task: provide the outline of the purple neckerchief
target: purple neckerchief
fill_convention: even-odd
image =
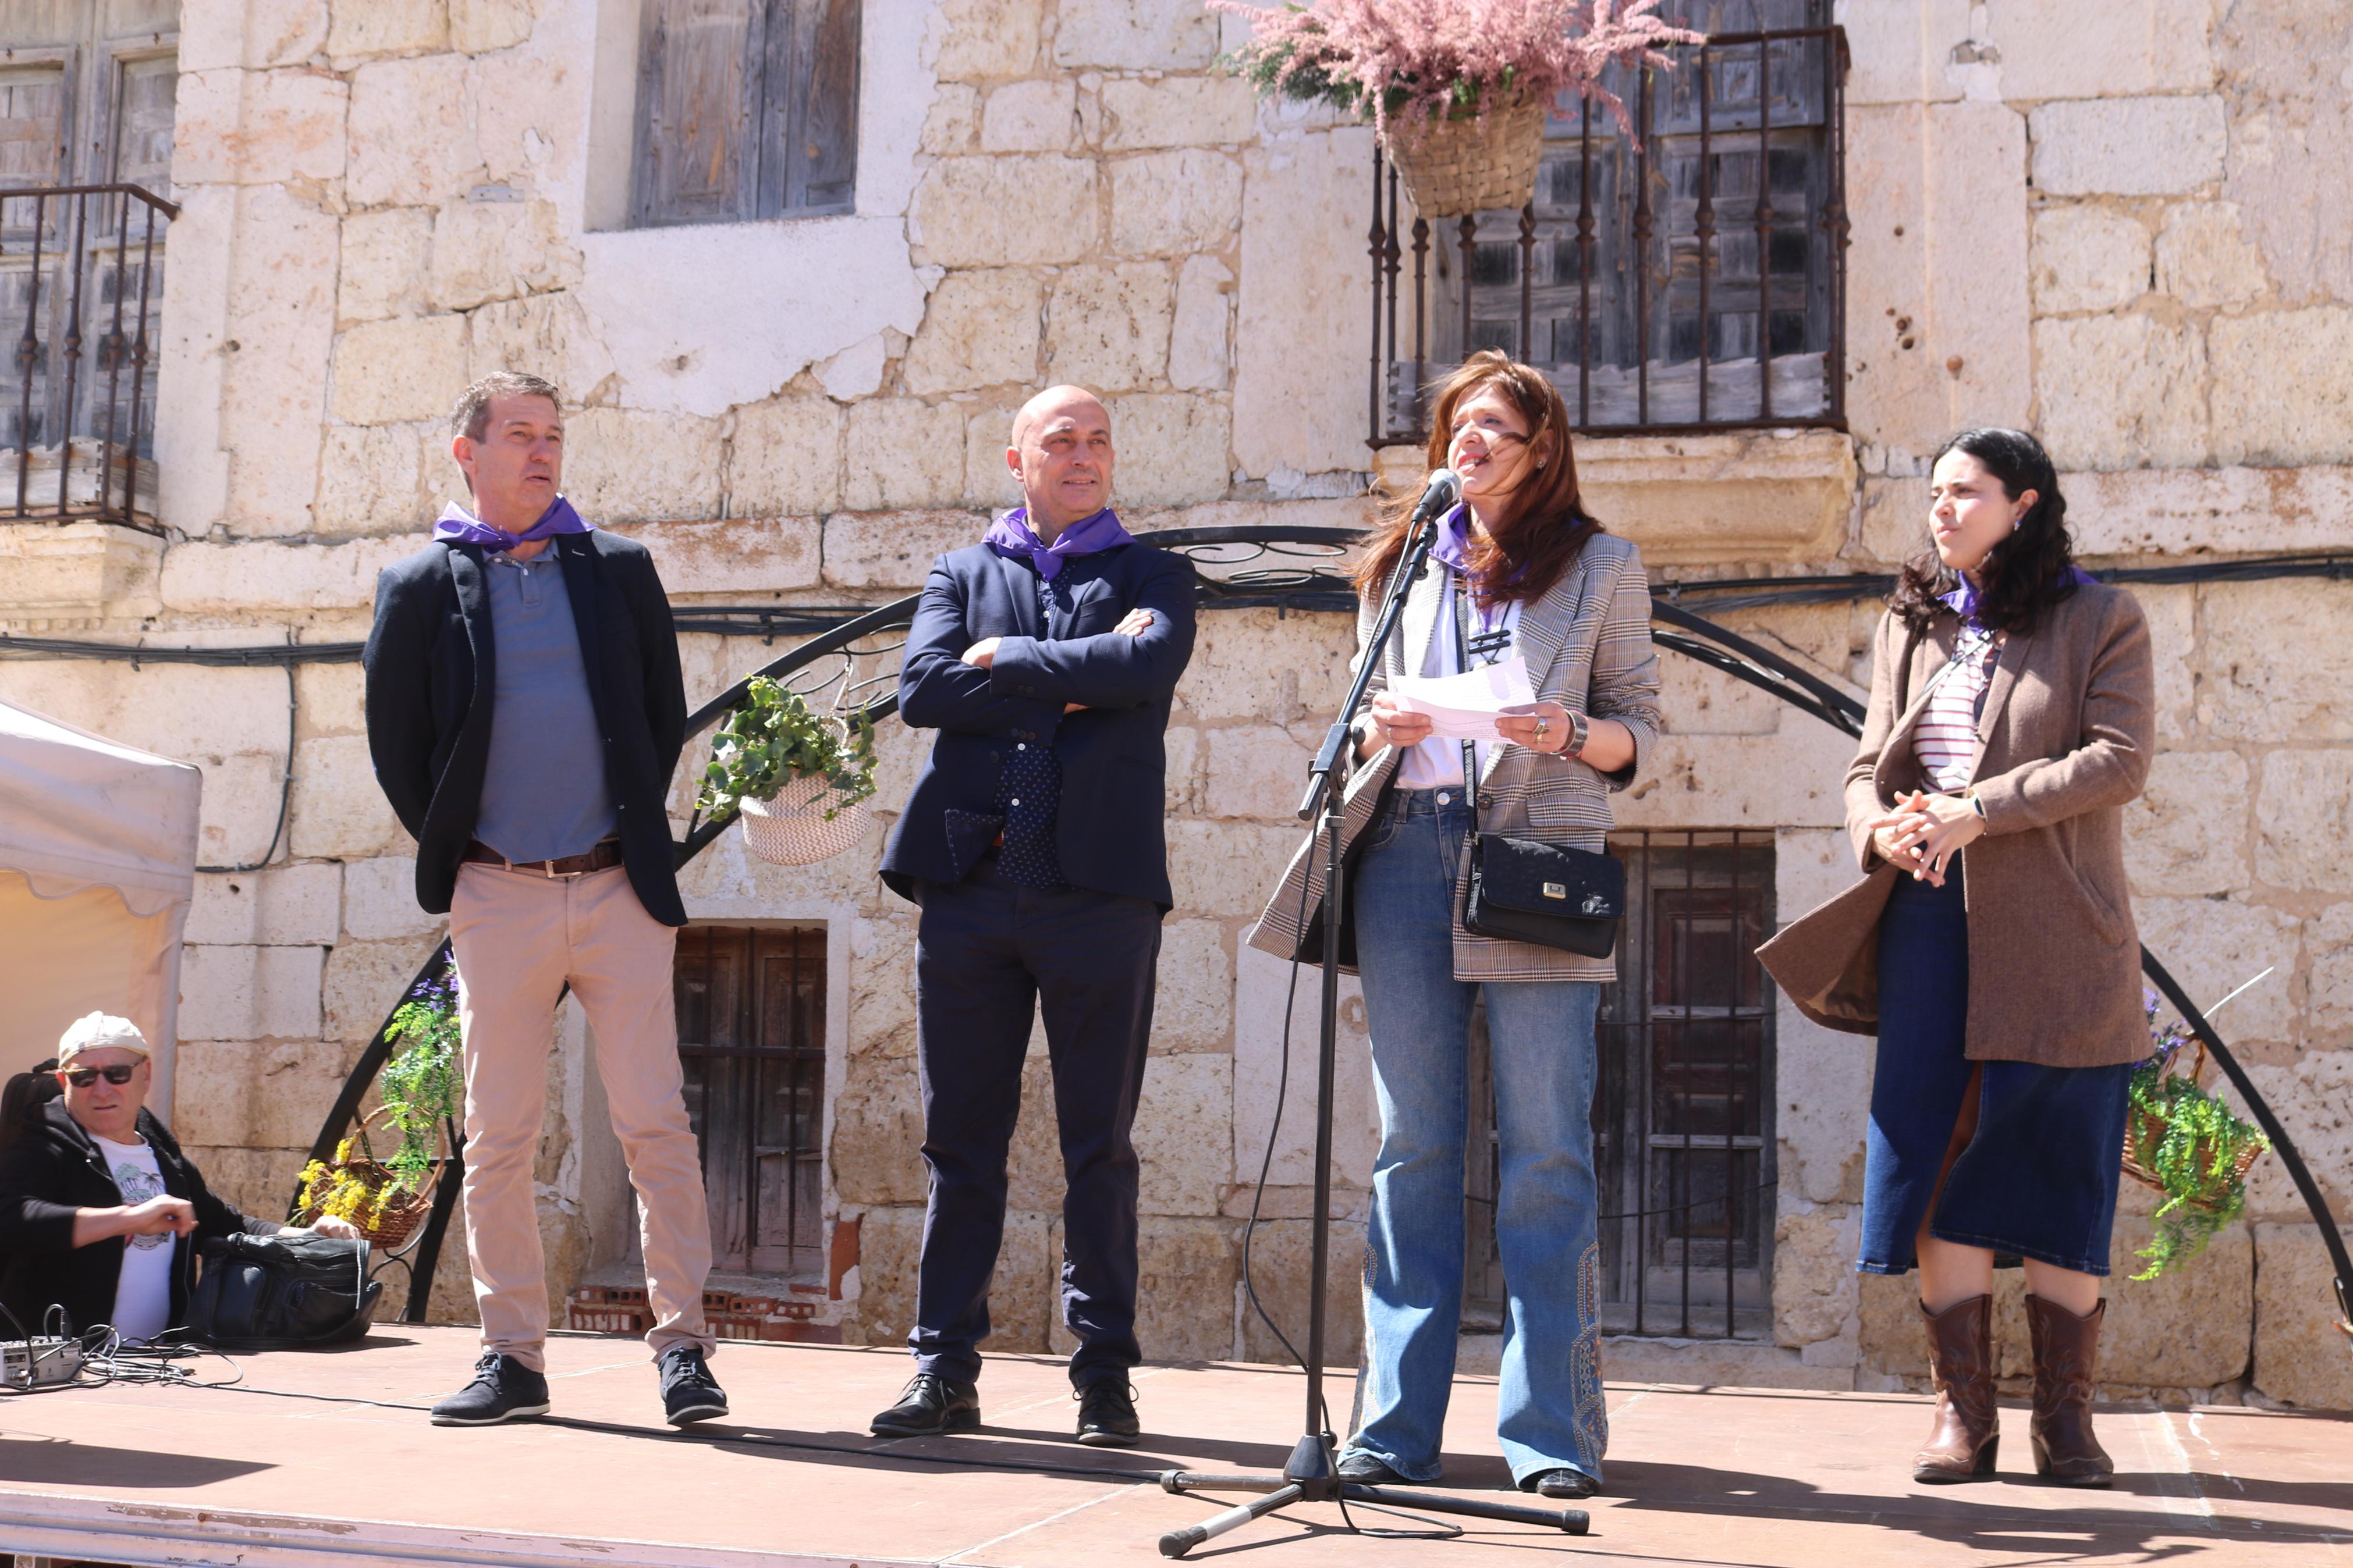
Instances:
[[[1062,530],[1050,545],[1040,541],[1029,523],[1025,508],[1016,508],[990,525],[982,542],[1002,557],[1027,556],[1041,577],[1050,582],[1059,574],[1068,558],[1089,555],[1134,542],[1111,508],[1105,509]]]
[[[1977,616],[1982,597],[1981,592],[1972,579],[1965,573],[1959,574],[1959,584],[1954,591],[1940,596],[1939,601],[1957,613],[1966,626],[1981,627]],[[2071,565],[2068,569],[2068,582],[2076,586],[2094,584],[2097,580],[2081,569]]]
[[[518,544],[547,539],[559,534],[585,533],[591,529],[561,494],[533,526],[518,534],[484,522],[453,502],[447,505],[434,526],[433,539],[470,542],[495,552],[509,551]]]
[[[1472,575],[1469,555],[1469,516],[1466,507],[1459,503],[1440,519],[1437,536],[1431,554],[1461,579],[1469,580]],[[1482,628],[1489,626],[1493,608],[1481,594],[1479,610]],[[1511,580],[1516,580],[1520,573],[1515,571]]]

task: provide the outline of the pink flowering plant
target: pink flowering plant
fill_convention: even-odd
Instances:
[[[1703,34],[1668,25],[1651,14],[1661,0],[1312,0],[1266,8],[1241,0],[1206,0],[1211,9],[1252,17],[1254,37],[1229,62],[1266,94],[1330,103],[1349,113],[1371,119],[1384,136],[1401,130],[1409,139],[1436,121],[1483,116],[1524,99],[1549,103],[1573,92],[1604,103],[1629,134],[1632,131],[1622,101],[1599,84],[1604,69],[1614,63],[1641,61],[1671,68],[1662,45],[1704,42]]]

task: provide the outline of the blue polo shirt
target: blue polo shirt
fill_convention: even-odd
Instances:
[[[617,831],[617,816],[607,778],[604,748],[567,590],[554,546],[525,563],[504,552],[485,553],[485,573],[492,628],[495,678],[488,757],[474,836],[511,861],[538,861],[583,854]]]

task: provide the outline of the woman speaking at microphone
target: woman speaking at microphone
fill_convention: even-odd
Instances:
[[[1437,390],[1428,460],[1460,475],[1461,502],[1442,519],[1431,569],[1411,586],[1397,636],[1380,651],[1365,707],[1356,717],[1343,844],[1355,867],[1340,920],[1362,979],[1382,1128],[1366,1239],[1362,1420],[1340,1460],[1341,1476],[1359,1482],[1436,1481],[1455,1361],[1464,1267],[1464,1163],[1469,1109],[1468,1031],[1473,1000],[1483,986],[1502,1157],[1495,1223],[1508,1299],[1497,1432],[1519,1487],[1554,1498],[1588,1497],[1599,1484],[1608,1429],[1599,1363],[1598,1204],[1590,1112],[1597,1075],[1596,1021],[1601,986],[1615,977],[1612,960],[1464,928],[1475,833],[1504,834],[1536,854],[1601,851],[1612,817],[1607,795],[1631,784],[1658,731],[1658,682],[1645,574],[1634,546],[1607,534],[1581,508],[1567,411],[1541,372],[1491,350],[1475,355]],[[1518,657],[1538,700],[1532,713],[1497,717],[1492,740],[1437,739],[1429,715],[1403,708],[1390,687],[1400,676],[1446,676]],[[1312,843],[1296,858],[1250,940],[1281,956],[1320,952],[1321,864]],[[1357,570],[1360,656],[1410,531],[1408,504],[1375,537]]]

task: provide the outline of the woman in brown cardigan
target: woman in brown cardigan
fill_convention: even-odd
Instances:
[[[1931,487],[1934,550],[1907,564],[1875,638],[1872,700],[1847,787],[1847,825],[1866,879],[1797,921],[1759,951],[1765,964],[1799,1008],[1820,1024],[1879,1037],[1869,1124],[1861,1269],[1899,1275],[1917,1265],[1937,1406],[1931,1439],[1914,1459],[1915,1479],[1956,1482],[1991,1475],[1999,1440],[1989,1327],[1993,1268],[2024,1259],[2035,1376],[2031,1432],[2037,1472],[2060,1484],[2107,1486],[2114,1467],[2094,1436],[2090,1413],[2131,1065],[2149,1054],[2122,850],[2121,812],[2142,791],[2152,749],[2154,678],[2148,630],[2136,600],[2074,568],[2055,470],[2040,444],[2021,431],[1973,429],[1957,436],[1936,458]]]

